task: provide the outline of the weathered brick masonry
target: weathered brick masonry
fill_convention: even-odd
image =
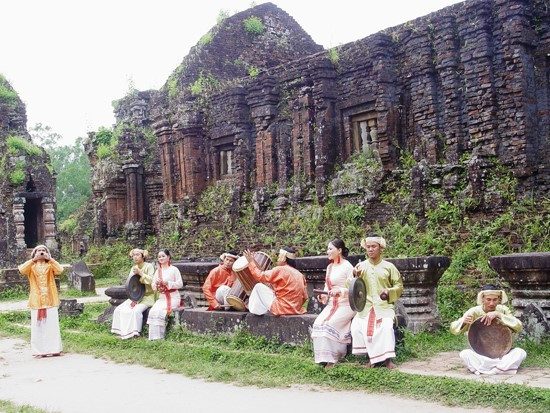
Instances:
[[[120,101],[116,114],[119,126],[139,118],[139,124],[154,128],[156,145],[144,144],[144,137],[130,127],[119,144],[128,153],[124,161],[106,166],[93,178],[100,239],[143,225],[143,233],[158,233],[164,218],[170,217],[170,205],[186,205],[210,184],[220,181],[234,182],[241,190],[254,190],[276,183],[281,188],[292,186],[293,201],[301,202],[310,188],[321,202],[326,196],[326,184],[337,163],[347,161],[354,153],[366,151],[380,160],[384,171],[383,180],[400,173],[402,155],[409,154],[415,159],[413,197],[423,204],[427,187],[438,187],[448,194],[456,190],[459,175],[467,175],[467,185],[462,194],[474,198],[482,208],[498,208],[500,200],[487,196],[487,179],[496,164],[509,168],[517,179],[519,196],[547,197],[550,191],[549,94],[550,61],[550,22],[548,6],[542,1],[502,0],[474,0],[461,3],[329,51],[322,51],[288,14],[269,3],[236,14],[210,30],[211,41],[196,45],[160,91],[141,92]],[[243,29],[243,22],[254,15],[264,23],[265,32],[254,35]],[[380,218],[386,212],[378,207]]]

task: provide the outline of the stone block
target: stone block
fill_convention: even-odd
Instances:
[[[85,262],[81,260],[73,264],[69,270],[67,274],[68,285],[80,291],[90,291],[95,292],[95,279],[93,275],[87,266]]]
[[[69,316],[82,314],[84,307],[84,303],[78,303],[76,299],[60,299],[59,314],[62,316]]]

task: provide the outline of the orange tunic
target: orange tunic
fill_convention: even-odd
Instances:
[[[274,290],[275,298],[270,308],[270,312],[276,316],[285,315],[303,314],[307,311],[301,307],[308,298],[305,278],[303,274],[294,268],[288,265],[277,266],[271,270],[265,271],[261,271],[257,266],[255,262],[249,264],[250,272],[255,279],[260,282],[270,284]]]
[[[228,269],[221,264],[219,266],[211,270],[202,288],[203,292],[207,299],[210,305],[208,310],[212,310],[219,304],[215,297],[216,290],[222,285],[232,286],[236,278],[235,274],[232,270]]]
[[[62,273],[63,269],[59,263],[51,258],[50,261],[41,263],[29,260],[22,264],[18,268],[20,273],[28,277],[30,286],[30,291],[28,307],[32,309],[37,309],[55,307],[59,306],[59,298],[57,288],[55,284],[55,276]]]

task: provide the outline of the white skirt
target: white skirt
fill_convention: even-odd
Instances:
[[[258,315],[264,315],[269,311],[272,304],[275,299],[275,295],[273,290],[269,287],[263,284],[259,283],[254,286],[254,287],[249,298],[249,312]]]
[[[221,285],[221,286],[217,288],[215,295],[216,300],[222,305],[226,305],[228,304],[226,300],[227,297],[231,289],[229,286],[225,285]]]
[[[165,294],[159,293],[159,298],[151,308],[149,312],[147,323],[149,326],[149,340],[156,340],[165,338],[166,326],[166,319],[168,304]],[[181,297],[178,290],[177,290],[170,293],[170,306],[172,310],[180,306]]]
[[[374,310],[368,314],[366,318],[363,318],[358,315],[354,317],[351,325],[352,341],[353,344],[352,353],[358,355],[364,355],[368,354],[371,364],[378,363],[390,358],[395,358],[395,336],[393,328],[393,318],[387,317],[377,319]],[[368,331],[369,318],[373,318],[371,321],[372,331]]]
[[[499,374],[507,374],[512,375],[516,373],[521,363],[527,356],[526,352],[520,348],[515,348],[499,359],[494,359],[480,355],[469,349],[464,350],[459,354],[466,367],[473,373],[478,374],[486,374],[490,375]]]
[[[131,306],[132,300],[127,300],[116,308],[113,314],[113,318],[111,332],[120,335],[122,339],[128,339],[137,336],[139,336],[142,329],[143,317],[143,312],[149,307],[144,304],[137,304],[132,308]]]
[[[47,313],[47,317],[39,321],[37,319],[39,310],[31,309],[31,350],[33,356],[38,356],[57,355],[61,353],[62,349],[62,344],[60,332],[58,311],[57,307],[46,308]]]

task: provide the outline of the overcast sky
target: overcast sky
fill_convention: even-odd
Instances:
[[[230,14],[247,9],[253,4],[250,0],[223,1],[219,0],[186,1],[182,0],[0,0],[0,71],[10,82],[27,106],[28,128],[37,123],[47,125],[64,137],[65,144],[101,126],[111,127],[114,122],[111,102],[125,95],[132,83],[138,90],[159,89],[190,49],[215,23],[220,10],[228,10]],[[290,14],[317,43],[327,48],[357,40],[383,29],[394,26],[458,2],[457,0],[271,0],[278,6]]]

